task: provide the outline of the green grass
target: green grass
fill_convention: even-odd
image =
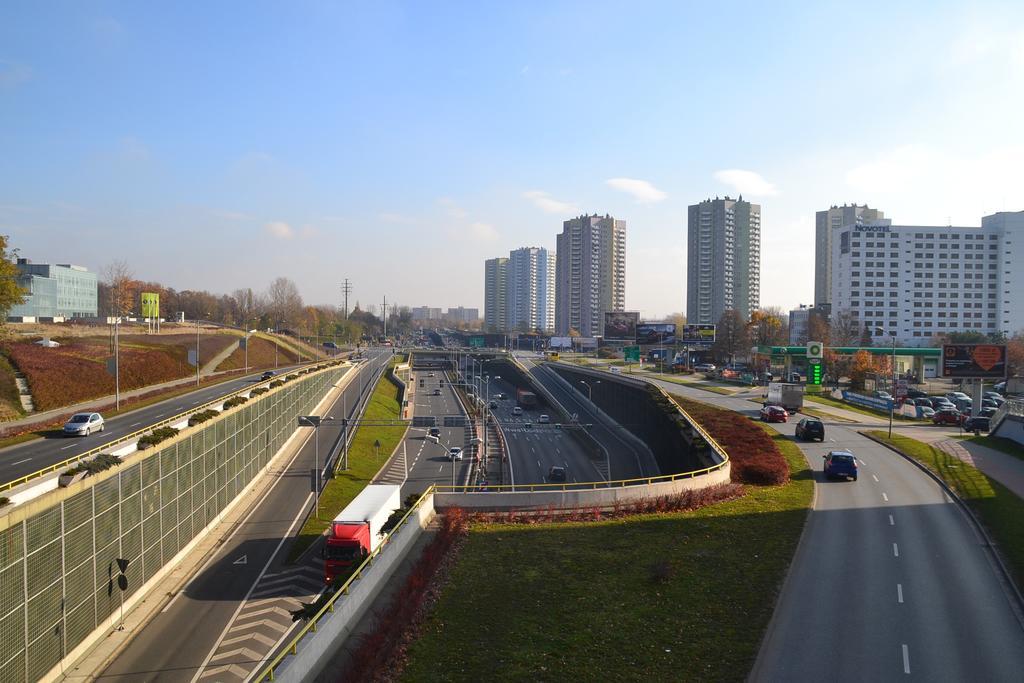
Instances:
[[[687,380],[662,373],[650,373],[659,380],[707,391],[721,395],[731,396],[739,392],[727,389],[723,387],[694,380]]]
[[[1014,576],[1018,587],[1024,580],[1024,501],[1007,488],[971,465],[967,464],[929,444],[895,433],[890,440],[883,431],[869,431],[865,433],[880,442],[890,445],[921,463],[942,478],[974,511],[993,538]]]
[[[963,439],[970,442],[1005,453],[1019,459],[1024,460],[1024,446],[1011,439],[994,436],[965,436]]]
[[[855,421],[835,414],[807,407],[806,403],[799,411],[799,413],[820,418],[821,419],[827,419],[841,422],[854,423]]]
[[[819,394],[807,399],[811,401],[843,409],[873,417],[881,417],[888,418],[890,412],[886,411],[877,411],[866,407],[860,406],[827,396]],[[898,414],[894,414],[894,420],[898,421],[919,423],[924,421]]]
[[[320,498],[320,516],[309,515],[289,551],[288,562],[293,562],[328,528],[330,521],[368,485],[377,472],[399,443],[406,430],[405,426],[380,426],[367,424],[357,427],[349,452],[349,469],[336,472],[325,486]],[[389,374],[385,373],[375,388],[362,419],[366,421],[396,420],[400,418],[401,406],[398,400],[399,387],[390,379]],[[378,439],[381,444],[378,455],[373,443]],[[391,360],[391,367],[398,362],[398,358]]]
[[[451,571],[450,579],[418,639],[411,647],[403,681],[742,680],[750,670],[804,524],[813,489],[813,478],[799,449],[781,435],[778,441],[795,476],[784,486],[748,487],[744,497],[690,512],[644,515],[599,522],[525,525],[475,524]]]

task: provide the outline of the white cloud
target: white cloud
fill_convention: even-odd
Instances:
[[[292,227],[287,222],[276,221],[278,222],[271,222],[266,224],[265,229],[268,234],[278,239],[291,239],[294,237],[295,233]]]
[[[738,193],[756,196],[776,196],[778,192],[774,184],[770,183],[757,172],[740,169],[727,169],[714,172],[714,178],[720,182],[734,188]]]
[[[523,197],[529,200],[536,206],[547,213],[558,214],[575,214],[580,213],[580,209],[571,203],[560,201],[553,198],[546,192],[538,190],[532,190],[523,193]]]
[[[443,197],[437,200],[438,205],[441,206],[450,217],[460,219],[468,217],[468,212],[463,208],[453,199],[447,197]]]
[[[13,87],[31,79],[33,73],[31,67],[26,65],[10,61],[0,60],[0,87]]]
[[[491,224],[480,222],[473,222],[468,229],[470,236],[477,241],[495,241],[498,237],[498,233],[495,227]]]
[[[606,185],[626,193],[632,195],[638,203],[655,203],[661,201],[667,197],[666,193],[656,188],[649,182],[641,179],[623,178],[613,178],[605,181]]]

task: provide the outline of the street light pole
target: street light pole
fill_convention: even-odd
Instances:
[[[893,420],[893,416],[896,393],[896,337],[894,332],[892,335],[892,358],[891,362],[892,366],[892,379],[893,397],[890,403],[890,412],[888,437],[891,439],[892,435]]]
[[[196,349],[196,386],[198,387],[200,383],[200,337],[199,318],[197,314],[196,323],[196,342],[197,340]]]

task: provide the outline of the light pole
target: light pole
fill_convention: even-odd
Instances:
[[[200,336],[199,317],[197,314],[196,323],[196,386],[198,387],[200,383]]]
[[[892,393],[890,401],[890,409],[888,433],[888,438],[892,438],[892,433],[894,410],[896,395],[896,336],[894,331],[891,334],[892,345],[891,370],[891,387]],[[882,333],[886,332],[880,327],[876,327],[876,332]]]
[[[319,416],[311,415],[298,417],[298,426],[309,426],[314,428],[315,452],[315,473],[314,482],[315,514],[319,520],[319,496],[321,489],[321,472],[319,466],[319,429],[323,421],[329,421],[335,419],[330,416]]]
[[[579,380],[581,384],[585,385],[588,390],[588,401],[592,402],[592,385],[586,381],[582,380]],[[596,380],[593,384],[601,384],[600,380]]]

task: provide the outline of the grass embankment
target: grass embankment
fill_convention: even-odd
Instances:
[[[1024,582],[1024,501],[1007,488],[976,468],[929,444],[898,434],[888,437],[885,431],[875,430],[866,433],[880,442],[887,444],[921,463],[940,477],[968,504],[988,530],[1013,573],[1018,587]]]
[[[659,380],[690,387],[710,392],[721,395],[730,396],[744,389],[740,388],[732,390],[720,386],[694,380],[685,380],[662,373],[653,375]]]
[[[773,439],[780,447],[794,476],[782,486],[748,486],[744,497],[688,512],[643,515],[592,523],[474,524],[433,612],[427,619],[420,639],[411,646],[403,681],[718,680],[742,680],[749,672],[803,527],[813,491],[813,478],[798,447],[777,434]]]
[[[963,439],[964,440],[985,447],[1000,451],[1019,459],[1024,460],[1024,446],[1011,439],[994,436],[970,436]]]
[[[878,411],[868,408],[850,403],[820,394],[812,395],[808,393],[805,397],[805,403],[809,401],[840,408],[872,417],[889,417],[889,411]],[[921,422],[923,421],[896,413],[893,420],[908,422]]]
[[[348,455],[349,469],[335,472],[333,478],[328,481],[320,497],[320,516],[310,515],[290,548],[288,561],[292,562],[327,529],[331,520],[368,485],[383,463],[397,446],[406,430],[405,426],[385,426],[366,424],[357,427]],[[366,422],[396,420],[400,418],[401,406],[398,399],[399,389],[386,372],[376,386],[362,418]],[[379,451],[373,446],[378,439],[381,445]],[[398,362],[397,358],[391,361],[391,368]]]

